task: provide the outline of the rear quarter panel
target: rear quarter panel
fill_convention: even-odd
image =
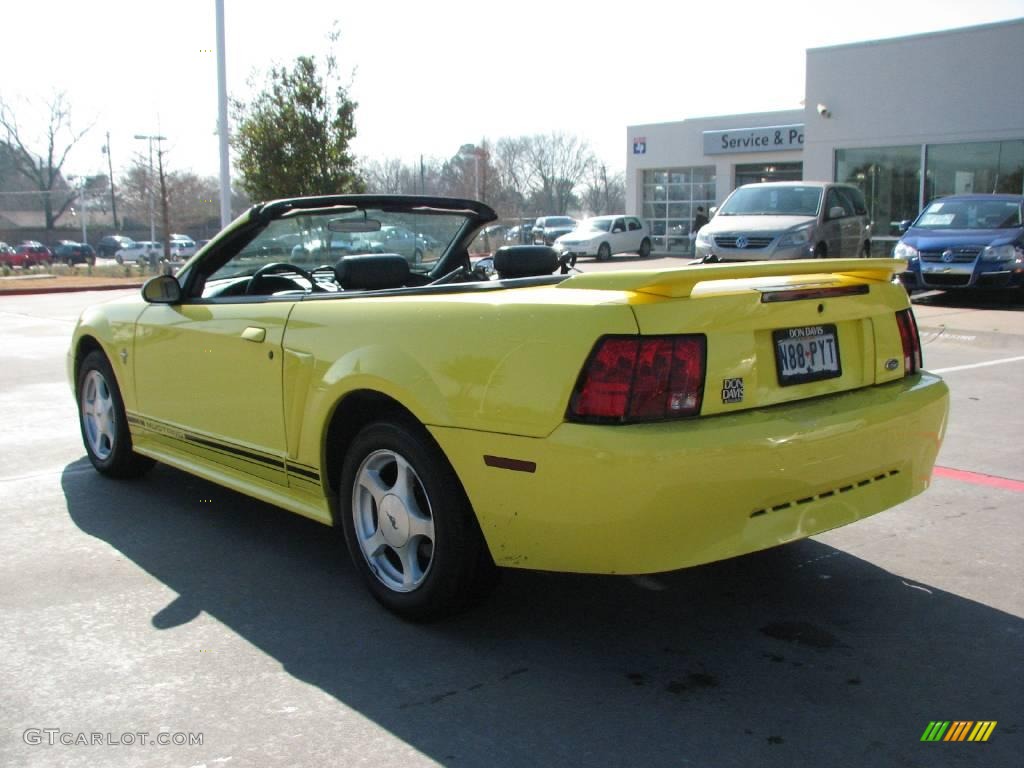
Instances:
[[[295,448],[298,459],[319,467],[325,431],[335,408],[346,395],[358,390],[371,389],[399,401],[424,425],[543,437],[560,425],[575,381],[597,337],[604,333],[636,333],[634,314],[621,294],[602,292],[596,305],[593,291],[558,291],[544,287],[480,293],[328,299],[298,303],[291,315],[284,341],[288,364],[285,380],[310,382],[286,389],[285,414],[301,414],[301,428],[288,427],[290,435],[300,433]]]

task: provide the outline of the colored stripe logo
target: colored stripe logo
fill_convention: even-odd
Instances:
[[[979,742],[988,741],[998,721],[930,721],[920,739],[922,742],[951,741],[959,742],[966,741]]]

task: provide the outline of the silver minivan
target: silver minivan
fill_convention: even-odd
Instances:
[[[696,257],[708,261],[740,261],[838,257],[862,257],[870,255],[870,223],[863,193],[854,186],[828,182],[803,181],[799,182],[773,182],[749,184],[735,189],[718,208],[710,222],[701,228],[696,237]]]

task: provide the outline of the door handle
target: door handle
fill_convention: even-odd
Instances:
[[[248,341],[259,343],[263,342],[266,337],[266,329],[263,328],[250,326],[245,329],[241,334],[242,338]]]

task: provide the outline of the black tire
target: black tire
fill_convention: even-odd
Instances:
[[[651,253],[651,243],[648,238],[644,238],[640,246],[638,253],[639,257],[645,259],[649,257]]]
[[[813,258],[818,259],[827,258],[827,247],[824,243],[820,243],[816,245],[813,254]]]
[[[607,260],[611,258],[611,252],[610,247],[607,242],[600,244],[596,257],[598,261],[603,261]]]
[[[79,420],[83,441],[90,461],[96,470],[109,477],[126,478],[138,477],[148,471],[156,462],[134,452],[123,402],[113,371],[106,356],[100,350],[94,350],[86,355],[78,371],[76,393],[79,411]]]
[[[488,592],[495,582],[496,570],[468,500],[451,466],[428,434],[419,426],[402,420],[371,423],[356,436],[343,462],[339,492],[339,513],[349,555],[373,596],[384,606],[406,620],[427,621],[455,613]]]

